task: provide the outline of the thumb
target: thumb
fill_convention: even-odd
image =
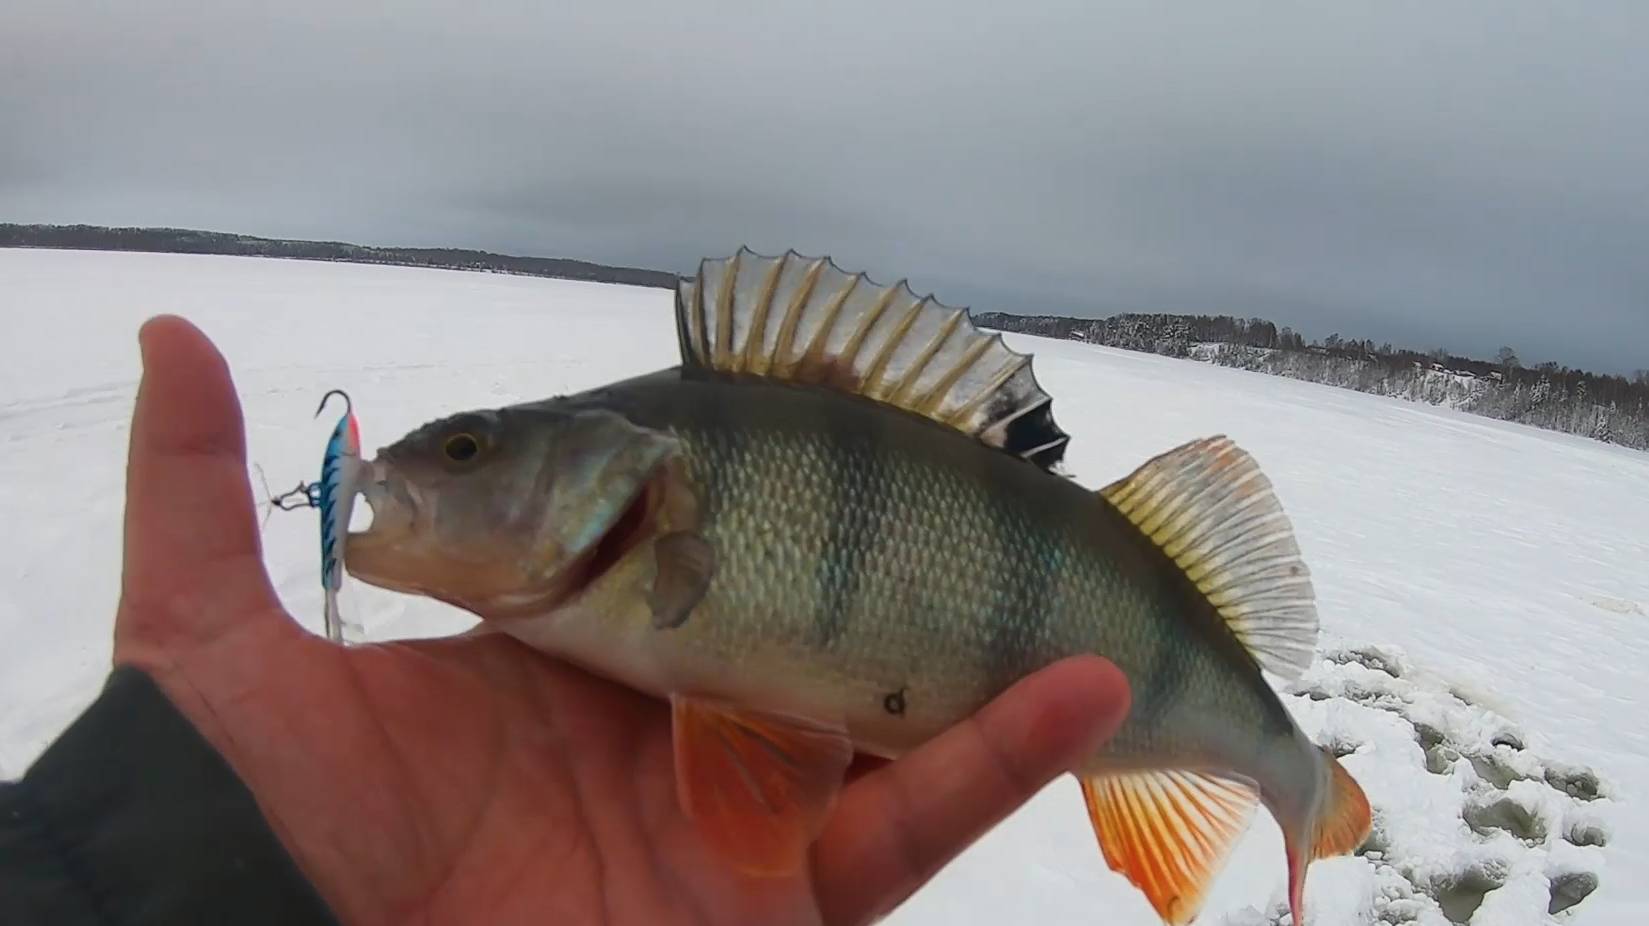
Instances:
[[[127,473],[122,598],[116,625],[117,658],[133,645],[186,646],[207,641],[235,623],[277,613],[278,603],[263,566],[253,498],[247,475],[243,419],[226,362],[204,334],[182,318],[163,316],[149,320],[139,332],[143,369],[132,422]]]
[[[1130,710],[1131,695],[1127,680],[1115,665],[1094,655],[1065,658],[1024,678],[972,716],[886,766],[869,773],[843,790],[833,814],[814,850],[814,879],[829,923],[871,922],[885,915],[987,831],[1041,791],[1056,776],[1083,765],[1117,732]]]

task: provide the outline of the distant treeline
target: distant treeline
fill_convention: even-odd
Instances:
[[[188,229],[113,227],[85,225],[29,225],[0,223],[0,247],[21,247],[252,256],[483,271],[674,289],[679,276],[668,272],[606,265],[571,259],[510,256],[468,249],[376,247],[343,243],[266,238]]]
[[[1263,319],[1173,314],[1125,314],[1103,319],[977,313],[974,321],[984,327],[1188,358],[1437,405],[1649,450],[1649,370],[1640,370],[1631,378],[1596,374],[1548,363],[1526,368],[1510,348],[1503,348],[1494,361],[1461,357],[1444,349],[1422,352],[1332,335],[1310,343],[1296,332]],[[345,243],[266,238],[189,229],[0,224],[0,246],[254,256],[485,271],[674,289],[680,278],[671,272],[604,265],[580,260],[513,256],[468,249],[375,247]]]
[[[1263,319],[1163,314],[1127,314],[1100,319],[979,313],[975,323],[990,328],[1182,357],[1469,411],[1481,415],[1579,435],[1649,451],[1649,370],[1639,370],[1631,378],[1596,374],[1551,363],[1525,367],[1511,348],[1502,348],[1493,361],[1462,357],[1442,348],[1424,353],[1335,335],[1310,343],[1296,332]]]

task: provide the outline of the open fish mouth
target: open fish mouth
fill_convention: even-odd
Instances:
[[[411,533],[419,507],[414,491],[405,481],[394,475],[382,460],[374,460],[367,464],[368,472],[358,491],[371,513],[370,523],[363,531],[349,531],[348,537],[352,548],[359,544],[368,545],[385,542],[393,536]]]
[[[419,506],[413,491],[405,481],[394,476],[380,459],[368,463],[369,471],[358,490],[370,513],[370,521],[365,529],[348,531],[344,558],[347,571],[356,578],[376,586],[404,592],[423,592],[422,585],[396,576],[395,564],[404,558],[406,548],[414,538]]]

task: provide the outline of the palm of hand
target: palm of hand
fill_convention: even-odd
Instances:
[[[814,850],[810,869],[785,878],[742,877],[707,849],[677,804],[667,706],[492,634],[341,649],[304,632],[281,607],[264,570],[246,471],[239,409],[225,365],[202,335],[176,318],[147,325],[143,337],[146,372],[133,422],[122,599],[116,626],[115,661],[143,667],[245,781],[282,842],[342,921],[353,923],[850,923],[870,920],[891,909],[982,833],[1112,734],[1127,710],[1126,685],[1114,669],[1096,659],[1071,660],[1030,677],[972,718],[902,760],[868,772],[846,785]]]

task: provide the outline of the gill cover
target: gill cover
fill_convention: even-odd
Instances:
[[[544,522],[549,534],[544,540],[558,549],[542,551],[568,560],[587,554],[611,531],[663,465],[679,452],[679,442],[669,434],[637,426],[617,413],[604,410],[583,410],[573,413],[560,438],[552,446],[553,461],[548,470],[555,480]]]

